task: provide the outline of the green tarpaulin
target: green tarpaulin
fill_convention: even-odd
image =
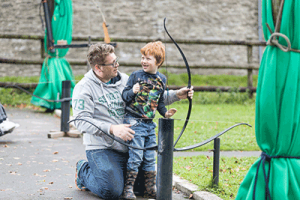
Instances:
[[[288,157],[300,157],[300,53],[291,51],[284,52],[275,46],[267,46],[264,53],[260,67],[259,72],[258,84],[257,88],[255,130],[257,142],[261,150],[270,156],[281,156],[281,158],[268,158],[268,156],[263,156],[256,161],[250,169],[240,186],[236,199],[253,199],[254,186],[256,181],[255,196],[256,200],[266,199],[266,194],[269,188],[271,198],[274,200],[293,200],[300,199],[300,159],[296,158],[285,158]],[[293,49],[300,49],[300,0],[285,0],[282,16],[280,31],[289,38]],[[263,28],[265,39],[269,39],[271,35],[265,24],[268,23],[274,32],[274,25],[272,13],[272,0],[263,0]],[[279,44],[287,46],[287,43],[283,37],[279,37]],[[269,179],[269,183],[265,184],[267,179]],[[265,169],[264,174],[263,165]]]
[[[67,80],[71,80],[71,95],[73,89],[75,85],[74,79],[71,67],[67,61],[64,57],[67,53],[69,49],[56,49],[54,54],[48,51],[48,56],[45,58],[41,72],[39,83],[37,87],[34,92],[34,95],[41,97],[45,99],[53,100],[57,100],[61,98],[62,81]],[[54,11],[52,19],[52,29],[54,42],[56,45],[58,40],[66,40],[69,45],[72,40],[72,26],[73,22],[72,15],[72,0],[55,0],[55,4]],[[61,103],[49,102],[32,96],[31,103],[40,106],[53,110],[61,107]],[[47,46],[46,41],[45,44],[45,49],[47,52]],[[45,35],[45,41],[47,40],[47,32]]]

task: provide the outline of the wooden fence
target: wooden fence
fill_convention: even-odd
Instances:
[[[254,41],[249,39],[245,41],[237,40],[188,40],[178,39],[175,41],[179,44],[188,44],[211,45],[232,45],[247,46],[247,64],[208,64],[194,65],[189,67],[192,69],[228,69],[247,70],[247,87],[242,87],[238,88],[238,91],[243,92],[250,91],[250,93],[256,92],[256,89],[253,85],[253,70],[259,70],[259,64],[253,62],[253,46],[266,46],[266,42]],[[22,59],[13,59],[0,57],[0,63],[15,64],[42,65],[45,54],[44,47],[44,36],[32,35],[0,34],[0,39],[11,39],[34,40],[40,40],[40,53],[41,57],[37,59],[32,60]],[[158,38],[135,38],[126,37],[122,38],[111,38],[111,42],[132,43],[147,43],[152,41],[159,40],[165,43],[172,43],[172,41]],[[194,86],[195,91],[228,91],[232,88],[228,87],[202,86]],[[98,37],[78,37],[74,36],[71,41],[82,42],[99,42],[104,41],[104,38]],[[120,62],[120,66],[125,66],[140,67],[140,63],[132,63]],[[87,65],[87,61],[76,61],[68,60],[71,65]],[[17,84],[26,88],[32,88],[36,87],[36,84]],[[171,68],[186,68],[182,65],[177,66],[171,65],[166,65],[166,67]],[[0,87],[4,87],[13,84],[0,82]],[[174,89],[179,88],[176,86],[168,86]]]

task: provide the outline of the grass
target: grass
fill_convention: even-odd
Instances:
[[[0,86],[0,100],[1,104],[10,106],[17,107],[20,105],[30,105],[31,96],[23,92],[18,89],[10,88],[1,88]],[[32,77],[0,77],[0,82],[4,82],[23,83],[38,83],[39,79],[39,77],[34,76]],[[34,91],[34,89],[30,89],[29,92],[33,93]]]
[[[192,85],[201,86],[221,86],[242,87],[247,87],[247,76],[224,75],[192,75]],[[163,69],[159,71],[168,76],[168,85],[171,85],[184,86],[187,84],[188,76],[186,73],[182,74],[178,74],[168,73]],[[0,77],[0,82],[6,82],[27,83],[38,83],[40,77],[36,76],[31,76],[33,77]],[[253,82],[254,88],[257,84],[257,75],[253,75]],[[75,80],[79,80],[83,78],[83,75],[77,75],[79,76],[75,76]]]
[[[222,86],[241,87],[247,87],[247,76],[224,75],[193,75],[192,73],[191,77],[191,81],[192,85],[199,86]],[[188,76],[186,73],[180,74],[176,74],[168,73],[163,69],[161,69],[160,72],[166,75],[168,79],[168,85],[186,86],[188,80]],[[257,75],[253,75],[253,85],[255,88],[257,84],[257,80],[258,76]]]
[[[241,93],[236,91],[236,88],[232,88],[232,90],[228,92],[198,92],[194,94],[193,100],[193,104],[202,104],[200,105],[209,104],[227,104],[238,105],[236,104],[245,105],[251,105],[255,104],[255,100],[256,94],[253,94],[253,98],[249,98],[248,93]],[[186,103],[186,101],[181,101],[182,103]]]
[[[190,120],[186,129],[176,146],[176,148],[184,147],[201,142],[211,137],[237,123],[244,122],[253,126],[252,128],[245,126],[239,126],[229,131],[220,137],[221,141],[221,150],[226,151],[236,150],[245,151],[251,151],[260,150],[256,143],[254,126],[255,124],[255,104],[247,105],[225,104],[210,104],[204,105],[194,104],[191,115]],[[187,112],[188,104],[179,103],[175,103],[169,108],[175,108],[179,111],[172,117],[175,119],[174,124],[174,140],[175,142],[182,128]],[[210,143],[192,150],[193,151],[205,151],[213,149],[213,142]],[[158,113],[155,118],[160,118]]]
[[[1,104],[6,105],[12,106],[13,107],[17,107],[17,106],[22,104],[25,105],[30,105],[31,96],[17,89],[12,88],[8,88],[4,89],[5,88],[0,88],[0,100]],[[32,89],[27,91],[33,93],[34,90]]]
[[[219,183],[218,187],[212,185],[213,163],[213,158],[208,156],[196,156],[194,157],[175,157],[173,164],[173,173],[193,183],[199,187],[197,191],[207,191],[215,194],[224,200],[228,200],[235,199],[239,187],[241,183],[249,169],[252,165],[257,159],[257,157],[245,157],[241,158],[231,157],[221,157],[220,162]]]
[[[39,81],[39,77],[37,76],[33,76],[31,77],[0,77],[0,82],[7,82],[22,83],[38,83]]]

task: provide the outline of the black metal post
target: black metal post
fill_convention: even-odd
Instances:
[[[215,140],[214,138],[214,145],[213,162],[213,184],[217,186],[218,186],[219,180],[219,167],[220,151],[220,138],[216,138]]]
[[[70,101],[65,101],[61,103],[61,112],[62,110],[61,117],[61,131],[66,133],[67,132],[69,131],[69,124],[67,122],[69,121],[70,109]],[[62,99],[66,98],[70,98],[71,92],[71,81],[69,80],[67,80],[62,82]]]
[[[52,54],[53,53],[55,52],[55,51],[53,47],[54,45],[53,37],[52,32],[51,22],[50,15],[50,11],[49,7],[47,3],[47,0],[43,0],[42,2],[43,2],[44,13],[46,25],[47,31],[47,38],[48,42],[47,44],[48,48]]]
[[[160,118],[159,121],[158,139],[158,143],[157,174],[157,200],[172,200],[172,182],[173,172],[172,174],[173,166],[173,148],[174,126],[174,119],[164,119]]]

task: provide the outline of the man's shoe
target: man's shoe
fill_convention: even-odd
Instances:
[[[19,126],[19,124],[14,123],[10,121],[8,119],[4,121],[0,124],[0,128],[4,134],[11,133],[14,129],[15,128]]]
[[[88,190],[81,182],[78,176],[78,174],[80,170],[84,163],[88,162],[84,160],[81,160],[76,163],[76,168],[75,181],[75,185],[77,189],[82,191],[86,191]]]

